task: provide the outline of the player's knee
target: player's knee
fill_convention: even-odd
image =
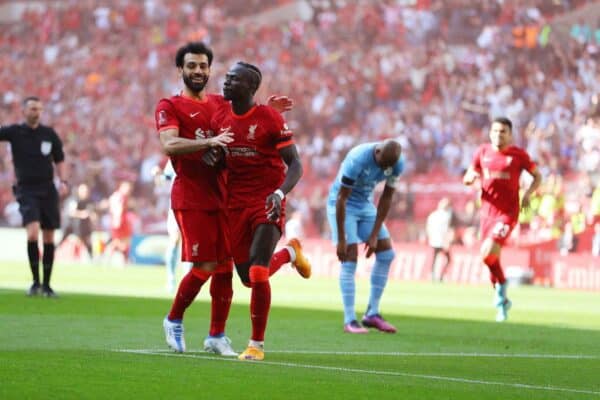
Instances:
[[[388,263],[391,263],[395,256],[395,251],[391,248],[386,250],[378,252],[375,255],[377,261]]]
[[[487,265],[491,265],[497,262],[499,258],[498,254],[491,253],[484,256],[483,257],[483,262]]]
[[[269,280],[269,270],[267,267],[258,265],[254,265],[250,268],[249,273],[250,281],[251,283],[258,282],[265,282]]]

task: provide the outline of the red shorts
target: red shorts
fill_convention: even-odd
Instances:
[[[203,210],[173,210],[175,218],[181,231],[182,243],[182,261],[195,262],[193,263],[206,262],[220,262],[230,258],[230,248],[226,212],[222,210],[209,211]]]
[[[482,218],[480,225],[482,239],[490,238],[495,242],[501,245],[505,244],[517,222],[514,218],[502,214],[495,216],[487,216]]]
[[[249,261],[250,251],[254,232],[259,225],[264,224],[269,224],[277,226],[280,232],[282,232],[285,224],[285,199],[282,203],[282,209],[280,218],[276,221],[270,221],[267,216],[264,202],[259,203],[249,204],[247,208],[241,209],[229,209],[229,220],[231,244],[233,259],[236,264],[242,264]]]

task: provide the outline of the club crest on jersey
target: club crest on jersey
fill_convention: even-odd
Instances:
[[[257,124],[252,124],[254,125],[250,125],[249,128],[247,138],[248,141],[253,141],[257,138],[255,138],[255,133],[257,128]]]
[[[513,157],[511,156],[507,156],[506,159],[506,164],[507,166],[511,164]]]
[[[52,142],[48,141],[42,141],[41,144],[41,153],[45,156],[49,155],[52,149]]]

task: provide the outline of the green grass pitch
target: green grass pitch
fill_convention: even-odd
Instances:
[[[205,354],[200,347],[208,329],[209,302],[206,287],[185,315],[187,353],[181,355],[166,351],[161,321],[171,305],[171,296],[164,293],[164,269],[155,267],[128,267],[123,269],[80,265],[57,265],[53,282],[60,299],[28,298],[23,294],[30,283],[26,263],[0,263],[0,399],[440,399],[600,399],[600,293],[564,291],[531,287],[511,287],[509,294],[514,304],[508,323],[495,323],[491,287],[389,281],[382,303],[383,315],[400,329],[394,336],[373,331],[366,335],[343,334],[341,306],[336,279],[303,280],[288,270],[272,279],[273,304],[267,334],[265,362],[252,363]],[[227,330],[237,351],[244,349],[250,330],[248,303],[249,293],[236,280],[234,302]],[[368,297],[368,280],[357,281],[357,312],[363,312]]]

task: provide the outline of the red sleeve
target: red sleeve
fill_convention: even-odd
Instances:
[[[481,147],[478,147],[473,156],[473,160],[472,161],[471,166],[477,173],[481,173],[481,157],[485,147],[483,146],[479,146]]]
[[[179,120],[177,119],[173,103],[167,99],[161,99],[156,107],[155,114],[155,119],[157,131],[160,133],[163,130],[173,128],[179,128],[180,126]]]
[[[274,140],[276,144],[276,148],[280,149],[294,144],[293,136],[293,132],[289,129],[282,115],[274,109],[268,106],[270,113],[271,127],[272,125],[271,133]]]
[[[522,167],[522,169],[526,170],[530,173],[533,173],[534,170],[535,172],[536,166],[535,162],[531,159],[528,153],[522,149],[519,149],[519,157],[521,161]]]

